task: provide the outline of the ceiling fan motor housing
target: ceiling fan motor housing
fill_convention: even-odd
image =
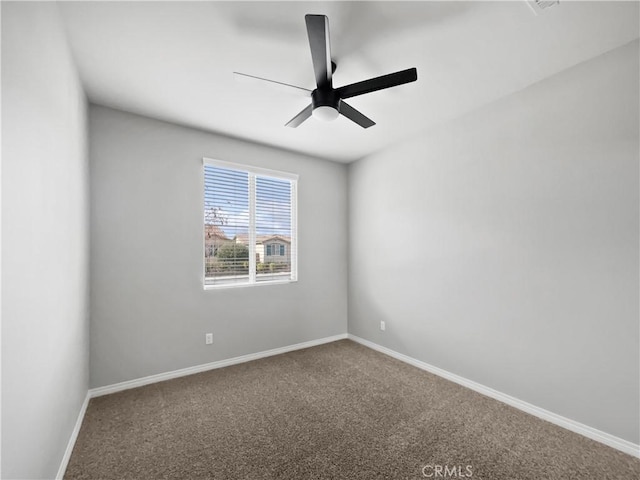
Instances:
[[[329,107],[339,111],[340,98],[337,92],[332,89],[328,90],[322,89],[316,89],[311,93],[312,106],[314,110],[319,107]]]

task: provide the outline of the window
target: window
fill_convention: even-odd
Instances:
[[[284,245],[273,243],[275,244],[267,244],[267,256],[284,256]]]
[[[204,158],[204,286],[209,287],[224,285],[246,285],[297,280],[297,237],[296,233],[297,213],[297,175],[228,163]],[[213,256],[210,248],[213,244]]]

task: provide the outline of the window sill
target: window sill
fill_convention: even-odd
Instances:
[[[243,288],[259,286],[278,285],[294,283],[297,283],[298,279],[294,280],[288,279],[286,280],[281,280],[265,281],[253,283],[239,283],[219,284],[203,285],[203,290],[215,290],[233,288]]]

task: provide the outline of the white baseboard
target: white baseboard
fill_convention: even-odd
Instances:
[[[640,458],[640,445],[636,444],[554,413],[488,387],[429,364],[400,353],[354,335],[348,334],[349,339],[394,358],[456,383],[542,419],[633,456]]]
[[[62,480],[64,476],[67,467],[74,447],[89,403],[91,397],[88,391],[79,413],[75,425],[70,437],[58,471],[56,476],[56,480]]]
[[[351,334],[346,333],[333,336],[237,357],[141,378],[89,390],[81,408],[55,479],[62,479],[68,465],[90,398],[96,397],[158,382],[250,361],[332,342],[348,338],[370,348],[471,389],[475,391],[574,432],[636,457],[640,458],[640,446],[633,443],[548,411],[470,380]]]
[[[106,386],[90,389],[88,394],[92,398],[167,380],[180,377],[242,363],[280,354],[333,342],[347,338],[347,333],[332,336],[287,346],[213,362],[136,379]]]

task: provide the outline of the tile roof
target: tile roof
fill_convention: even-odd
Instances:
[[[272,239],[276,239],[287,243],[291,243],[291,240],[289,236],[274,234],[269,235],[257,235],[256,240],[257,244],[261,244],[267,241]],[[238,243],[248,244],[248,234],[239,234],[234,237]]]

